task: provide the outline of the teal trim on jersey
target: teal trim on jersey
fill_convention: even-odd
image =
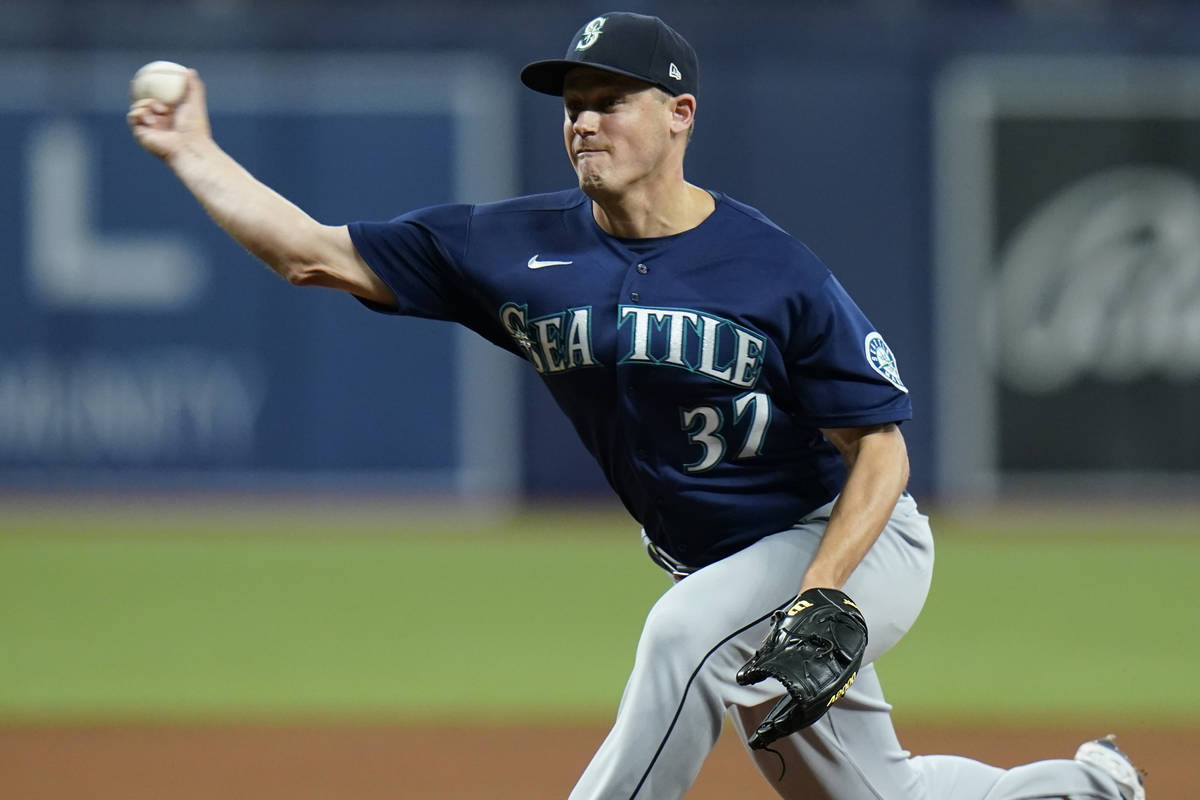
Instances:
[[[761,374],[767,339],[763,334],[712,313],[684,307],[652,306],[637,304],[623,304],[618,306],[617,325],[619,335],[629,324],[629,344],[626,355],[618,360],[618,366],[659,366],[674,367],[739,388],[753,388]],[[690,329],[693,335],[680,334],[681,346],[679,362],[670,360],[670,354],[659,357],[649,348],[654,342],[654,336],[648,331],[644,358],[637,355],[642,348],[636,338],[637,314],[639,312],[648,312],[648,327],[662,335],[669,335],[668,325],[674,320]],[[733,354],[722,364],[717,362],[715,353],[710,372],[704,368],[702,319],[716,320],[717,324],[716,337],[719,350],[721,330],[734,330]],[[742,381],[721,378],[718,373],[733,369],[738,362],[738,333],[743,334],[755,348],[749,354],[755,362]],[[665,312],[671,314],[690,314],[697,318],[695,322],[683,317],[658,316],[653,312]]]
[[[497,313],[501,325],[514,340],[538,373],[544,375],[560,374],[577,369],[605,366],[596,355],[592,335],[593,312],[590,305],[572,307],[560,312],[527,319],[528,305],[509,301],[503,304]],[[579,349],[578,338],[570,335],[581,315],[586,318],[582,338],[587,360],[581,363],[572,363],[575,359],[573,355]],[[552,338],[540,335],[546,328],[538,324],[558,321]],[[555,354],[569,362],[560,366],[548,363],[550,356]],[[553,353],[548,352],[547,345],[552,345]]]

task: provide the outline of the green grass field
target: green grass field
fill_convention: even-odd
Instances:
[[[452,522],[398,508],[367,513],[196,510],[158,505],[137,510],[93,509],[29,513],[7,508],[0,526],[0,721],[417,720],[609,720],[615,708],[642,618],[667,579],[641,555],[635,528],[623,515],[604,513],[523,514],[496,524],[473,518]],[[1189,588],[1200,558],[1194,517],[1164,518],[1131,534],[1129,521],[1050,514],[1006,520],[936,519],[938,561],[933,592],[916,629],[879,665],[890,698],[906,721],[1110,721],[1116,716],[1147,723],[1200,724],[1200,690],[1191,682],[1200,653],[1195,632],[1200,616]]]

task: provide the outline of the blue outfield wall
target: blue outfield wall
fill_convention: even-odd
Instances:
[[[64,104],[0,103],[0,144],[24,156],[0,162],[0,254],[10,277],[28,273],[30,258],[28,143],[49,122],[66,119],[94,154],[99,191],[93,200],[96,228],[103,233],[173,231],[195,242],[212,275],[193,303],[167,314],[41,306],[26,280],[13,280],[0,305],[0,396],[19,408],[35,381],[83,382],[97,359],[124,363],[110,378],[153,383],[151,362],[184,364],[196,374],[171,389],[242,393],[241,439],[219,442],[109,458],[49,445],[40,450],[13,424],[0,439],[4,486],[130,474],[168,476],[201,472],[308,476],[392,474],[414,486],[464,486],[463,479],[437,476],[463,467],[460,353],[446,325],[376,319],[346,300],[290,290],[225,241],[163,170],[126,138],[122,86],[96,89],[112,102],[111,113],[73,95],[84,108],[64,114]],[[1174,3],[1143,4],[1134,11],[1024,13],[1005,3],[740,3],[655,2],[633,8],[662,15],[689,38],[700,52],[702,76],[697,131],[688,156],[689,179],[755,205],[822,256],[889,340],[913,396],[916,418],[905,426],[917,493],[936,495],[940,418],[936,296],[935,99],[940,76],[971,56],[1074,55],[1186,58],[1200,53],[1200,14]],[[462,174],[460,127],[452,109],[386,112],[388,96],[376,97],[372,119],[333,118],[314,107],[269,112],[247,107],[222,115],[219,95],[212,95],[217,139],[265,179],[329,223],[386,216],[447,199],[490,199],[497,188],[523,193],[560,189],[573,179],[562,145],[558,102],[520,88],[515,75],[525,61],[559,54],[578,25],[608,8],[589,3],[350,3],[334,18],[318,3],[192,4],[180,11],[154,6],[139,26],[121,26],[109,11],[66,2],[14,3],[11,26],[0,32],[0,56],[124,54],[131,73],[141,58],[221,58],[321,60],[337,53],[474,55],[513,90],[465,125],[485,141],[493,125],[511,176],[474,192]],[[601,495],[607,490],[531,369],[515,379],[521,425],[511,448],[519,460],[501,466],[520,475],[522,492],[533,497]],[[499,375],[518,362],[499,353]],[[121,9],[148,12],[152,6],[128,1]]]
[[[27,50],[0,54],[0,138],[11,158],[0,163],[0,210],[5,211],[0,255],[11,268],[9,290],[0,297],[0,475],[12,488],[352,487],[511,493],[516,447],[503,425],[486,425],[479,436],[464,436],[481,417],[518,413],[508,366],[474,366],[481,343],[443,323],[371,313],[348,296],[290,288],[215,226],[168,170],[134,143],[123,121],[128,68],[145,60],[145,52],[117,51],[63,55]],[[204,66],[217,140],[250,171],[323,221],[386,219],[408,208],[468,197],[500,197],[513,192],[509,88],[490,85],[493,66],[471,54],[364,57],[276,56],[194,51],[180,58]],[[475,381],[494,387],[497,399],[480,397]],[[372,86],[347,79],[367,71],[377,76]],[[474,119],[486,112],[487,135]]]

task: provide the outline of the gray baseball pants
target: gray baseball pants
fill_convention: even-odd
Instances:
[[[817,548],[833,504],[829,504],[792,527],[683,578],[666,591],[649,612],[612,729],[570,795],[570,800],[677,800],[684,796],[718,739],[727,711],[744,742],[783,692],[781,685],[770,679],[749,688],[737,685],[734,675],[763,640],[771,612],[791,600]],[[916,620],[930,587],[934,549],[928,521],[907,493],[901,497],[886,528],[844,587],[864,612],[870,635],[864,665],[850,691],[814,726],[777,742],[772,750],[750,753],[766,780],[786,800],[1031,800],[1038,798],[1121,800],[1113,780],[1097,769],[1070,759],[1040,761],[1006,770],[957,756],[911,756],[900,747],[872,662],[898,642]]]

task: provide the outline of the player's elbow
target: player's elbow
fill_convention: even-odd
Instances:
[[[243,244],[250,253],[255,256],[272,271],[290,283],[298,286],[313,285],[321,280],[320,276],[324,271],[319,258],[315,258],[304,248],[298,247],[291,242],[267,239],[243,241]]]
[[[320,265],[307,262],[290,260],[271,264],[272,269],[276,272],[293,286],[307,286],[320,285],[321,277],[325,272]]]
[[[248,248],[272,270],[293,285],[298,286],[328,285],[333,270],[329,265],[336,263],[338,254],[331,240],[328,228],[306,217],[290,227],[275,226],[270,229],[270,234],[248,244]]]
[[[370,270],[341,269],[317,262],[297,262],[277,271],[294,286],[314,286],[342,291],[384,307],[396,308],[396,298],[390,289]]]
[[[302,260],[292,260],[273,266],[274,270],[293,286],[313,286],[333,288],[343,288],[343,282],[338,275],[324,264]]]
[[[319,237],[299,238],[285,243],[269,258],[265,259],[270,267],[293,286],[308,286],[341,287],[341,271],[330,265],[333,261],[330,251]]]

